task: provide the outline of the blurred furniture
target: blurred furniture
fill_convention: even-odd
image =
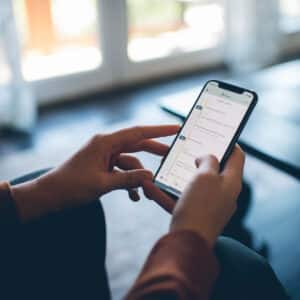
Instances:
[[[300,82],[299,78],[300,70],[300,59],[292,62],[286,63],[273,67],[269,68],[254,75],[237,78],[232,78],[230,81],[252,89],[258,92],[259,98],[259,102],[244,131],[240,139],[240,142],[246,151],[260,159],[300,180],[300,92]],[[192,91],[186,91],[163,100],[161,104],[162,108],[171,113],[183,119],[187,114],[195,100],[196,90]],[[196,93],[199,93],[201,86]]]
[[[15,21],[12,0],[0,0],[0,68],[2,71],[0,75],[0,127],[4,126],[23,131],[30,131],[34,125],[35,117],[35,105],[33,97],[27,85],[23,79],[21,64],[21,56],[17,31]]]

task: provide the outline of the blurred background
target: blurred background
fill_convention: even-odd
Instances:
[[[232,236],[259,252],[268,259],[293,297],[300,300],[298,255],[300,247],[295,244],[299,237],[300,213],[300,43],[300,0],[69,0],[0,0],[0,180],[8,180],[36,170],[58,165],[94,133],[112,130],[138,124],[170,123],[182,121],[206,80],[217,79],[228,81],[258,91],[260,102],[240,141],[248,157],[245,172],[245,181],[241,212],[225,234]],[[114,299],[120,299],[135,277],[155,240],[167,230],[169,216],[149,202],[133,204],[118,198],[126,197],[125,193],[117,192],[106,197],[104,204],[108,221],[108,267]],[[149,168],[155,170],[159,164],[159,159],[139,154]]]

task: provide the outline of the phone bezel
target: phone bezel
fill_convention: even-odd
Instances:
[[[157,181],[157,177],[165,161],[180,135],[184,127],[195,107],[198,101],[202,95],[206,88],[208,84],[213,83],[217,83],[220,88],[226,90],[236,93],[240,94],[247,93],[252,93],[253,97],[252,101],[248,108],[246,113],[242,120],[233,137],[227,148],[223,157],[220,163],[220,170],[223,169],[232,151],[248,121],[250,116],[254,109],[258,101],[258,96],[256,92],[218,80],[208,80],[205,84],[195,101],[192,107],[184,121],[179,132],[178,132],[171,145],[167,153],[164,157],[158,169],[157,170],[153,179],[154,184],[169,195],[176,200],[179,196],[171,192],[171,190],[175,190],[171,187],[166,187],[161,183]]]

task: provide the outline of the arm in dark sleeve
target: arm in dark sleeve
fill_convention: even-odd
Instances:
[[[12,252],[17,251],[20,241],[20,237],[22,237],[22,228],[21,223],[17,209],[11,192],[10,185],[5,182],[0,182],[0,262],[8,261],[8,257],[13,257]]]
[[[14,251],[17,246],[17,244],[21,235],[21,224],[17,210],[15,204],[15,202],[12,196],[9,184],[4,182],[0,182],[0,247],[0,261],[4,261],[6,256]]]
[[[217,261],[212,251],[198,234],[191,231],[172,232],[162,238],[155,246],[151,252],[138,278],[126,298],[127,300],[131,300],[180,299],[187,299],[191,300],[196,299],[209,299],[213,285],[217,277],[219,268]]]
[[[4,182],[0,182],[0,232],[4,232],[7,230],[11,230],[13,229],[20,224],[19,216],[18,215],[14,200],[13,199],[11,193],[10,186],[8,183]]]
[[[22,228],[15,204],[14,200],[12,197],[9,184],[0,182],[0,275],[1,279],[0,286],[0,299],[6,299],[7,293],[9,290],[15,288],[12,283],[16,282],[16,278],[19,274],[15,271],[22,267],[20,264],[21,258],[21,254],[23,250],[22,243]]]

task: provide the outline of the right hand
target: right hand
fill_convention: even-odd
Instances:
[[[184,192],[181,198],[177,203],[173,212],[173,216],[171,224],[170,231],[191,230],[197,233],[206,240],[209,246],[213,247],[217,238],[236,210],[236,201],[242,186],[242,179],[245,157],[240,147],[236,147],[226,164],[224,169],[220,174],[219,169],[219,164],[217,160],[214,156],[208,156],[197,160],[196,164],[199,170],[198,174],[189,185]]]
[[[12,187],[11,191],[21,218],[24,221],[39,217],[45,214],[88,203],[114,190],[121,189],[128,190],[130,197],[134,200],[138,200],[140,195],[133,189],[143,186],[144,181],[151,181],[153,177],[152,172],[144,169],[140,161],[134,156],[127,154],[143,151],[159,155],[165,155],[168,151],[169,147],[152,139],[176,134],[180,128],[178,125],[162,125],[160,126],[141,126],[125,129],[109,134],[99,134],[94,137],[83,147],[73,155],[64,163],[43,176],[29,182]],[[152,193],[152,187],[145,187],[145,192]]]

